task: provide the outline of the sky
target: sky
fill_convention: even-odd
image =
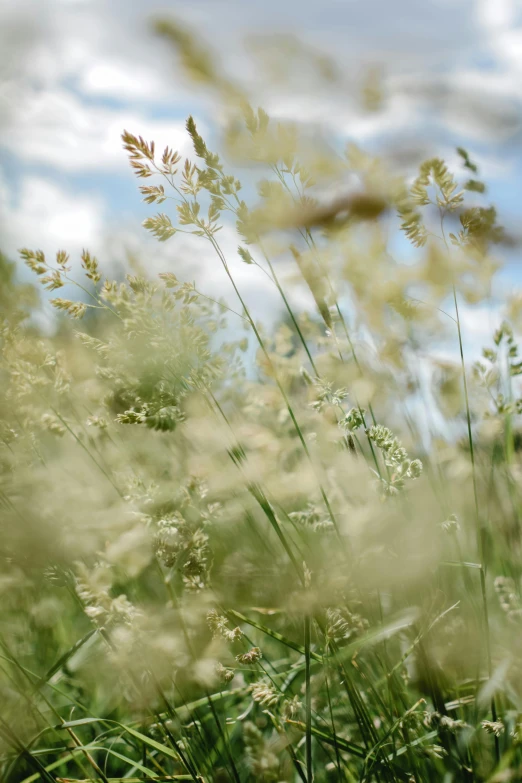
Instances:
[[[14,259],[20,246],[39,247],[51,255],[63,246],[73,257],[87,246],[106,264],[124,263],[126,249],[139,254],[158,271],[173,271],[197,282],[199,288],[229,296],[222,272],[200,243],[184,238],[161,245],[147,236],[140,223],[151,214],[151,207],[143,203],[119,138],[123,129],[186,153],[190,150],[184,127],[185,116],[193,112],[202,131],[212,133],[216,107],[190,90],[168,46],[152,33],[151,18],[170,15],[193,28],[217,50],[227,73],[242,75],[271,115],[321,124],[340,137],[373,149],[400,138],[412,149],[421,142],[456,163],[455,145],[465,146],[479,164],[491,197],[508,226],[518,227],[522,184],[522,0],[263,0],[196,0],[158,3],[154,0],[3,0],[0,7],[0,247]],[[296,36],[308,47],[328,53],[346,77],[347,100],[305,84],[292,91],[257,85],[254,64],[260,41],[276,53],[285,36]],[[393,94],[381,114],[363,115],[348,98],[349,86],[366,65],[382,65]],[[243,290],[257,317],[277,306],[268,282],[249,267],[234,261]],[[516,256],[510,257],[506,280],[516,285],[521,276]],[[221,235],[224,248],[234,257],[237,239],[231,228]],[[485,330],[484,319],[467,313],[471,330]]]

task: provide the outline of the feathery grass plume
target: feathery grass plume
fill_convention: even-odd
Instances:
[[[372,155],[352,145],[338,156],[338,140],[267,114],[222,72],[212,51],[175,23],[161,23],[157,30],[176,47],[188,74],[222,100],[223,134],[209,140],[191,114],[185,126],[193,150],[185,158],[169,146],[158,152],[153,141],[125,130],[121,137],[147,211],[143,227],[160,241],[180,242],[185,232],[198,238],[223,278],[188,280],[169,260],[154,278],[139,260],[127,275],[113,280],[87,248],[78,258],[23,248],[20,256],[44,291],[65,290],[45,305],[60,316],[55,330],[43,333],[34,315],[38,300],[0,254],[0,259],[0,452],[0,694],[0,779],[9,781],[184,779],[200,783],[356,780],[374,783],[517,779],[520,763],[521,481],[520,301],[516,294],[505,302],[498,329],[471,371],[462,306],[488,308],[498,262],[493,251],[506,240],[470,152],[459,148],[460,172],[434,154],[403,171],[385,147]],[[329,85],[347,87],[329,59],[287,40],[273,56]],[[252,314],[249,280],[266,282],[280,306],[273,323]],[[377,112],[384,84],[370,73],[365,84],[368,109]]]

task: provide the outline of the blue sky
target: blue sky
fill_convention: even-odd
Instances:
[[[412,147],[420,143],[456,164],[455,145],[467,147],[489,185],[489,196],[510,226],[518,229],[522,186],[522,3],[518,0],[270,0],[198,0],[156,3],[150,0],[3,0],[0,10],[0,220],[2,249],[14,257],[19,246],[40,247],[51,254],[63,246],[73,255],[87,245],[106,263],[125,258],[125,247],[144,255],[156,271],[169,269],[196,280],[202,289],[228,294],[221,271],[200,246],[185,239],[160,245],[149,240],[140,224],[152,209],[142,202],[119,139],[122,128],[185,152],[189,151],[183,120],[192,112],[205,132],[212,133],[214,110],[212,103],[190,93],[167,47],[150,33],[150,17],[171,14],[195,28],[221,53],[224,68],[249,80],[254,72],[252,52],[261,35],[278,47],[274,33],[296,35],[308,46],[330,54],[345,75],[346,98],[315,90],[313,83],[291,90],[251,84],[254,94],[272,115],[321,123],[340,140],[351,139],[372,150],[405,136]],[[365,65],[381,64],[393,94],[382,114],[366,117],[347,99],[350,88]],[[249,268],[237,267],[245,291],[258,315],[277,305],[269,286]],[[506,280],[517,285],[522,277],[517,256],[511,255]],[[234,255],[237,242],[232,230],[223,233],[224,246]],[[418,97],[429,88],[431,101]]]

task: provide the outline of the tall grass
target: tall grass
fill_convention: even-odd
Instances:
[[[520,511],[517,377],[522,371],[515,335],[521,310],[518,296],[506,298],[503,321],[477,363],[465,355],[462,311],[489,298],[497,248],[506,238],[467,152],[459,150],[463,166],[453,171],[437,156],[420,163],[412,177],[357,149],[313,144],[299,128],[272,120],[223,79],[203,50],[175,26],[160,27],[175,43],[188,67],[225,100],[227,165],[206,143],[191,116],[186,123],[195,154],[191,160],[124,130],[122,139],[146,202],[166,210],[147,217],[143,225],[161,241],[177,242],[176,233],[195,234],[208,250],[208,263],[218,263],[231,295],[221,302],[204,284],[183,283],[169,267],[156,278],[144,274],[113,281],[87,249],[78,262],[61,249],[52,261],[39,250],[22,249],[20,255],[47,291],[65,290],[50,302],[61,316],[53,336],[43,336],[30,320],[35,296],[15,281],[13,267],[3,258],[1,440],[2,568],[0,762],[5,783],[84,780],[300,781],[517,781],[522,773],[520,678]],[[256,321],[237,271],[242,263],[268,279],[281,306],[282,319],[274,329]],[[219,231],[238,232],[238,257],[230,257]],[[358,183],[331,202],[320,194],[349,181]],[[409,242],[415,250],[403,261],[390,251]],[[261,172],[256,195],[252,193],[252,169]],[[244,188],[237,177],[246,161]]]

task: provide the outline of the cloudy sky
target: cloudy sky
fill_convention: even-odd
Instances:
[[[329,53],[338,63],[349,84],[366,64],[382,64],[394,92],[380,115],[364,116],[346,99],[305,88],[292,94],[274,89],[261,95],[270,113],[329,125],[337,135],[374,148],[383,139],[401,138],[414,147],[422,140],[453,160],[455,145],[467,146],[490,186],[490,198],[515,226],[522,188],[522,2],[515,0],[268,0],[197,0],[157,3],[153,0],[3,0],[0,9],[0,224],[2,249],[14,258],[19,246],[40,247],[50,253],[64,246],[72,255],[86,246],[112,262],[124,257],[124,247],[150,255],[161,268],[176,271],[181,257],[191,259],[190,275],[216,291],[222,284],[221,270],[192,244],[152,244],[140,224],[152,211],[142,201],[119,139],[123,128],[164,145],[188,152],[183,120],[192,112],[203,129],[213,130],[213,104],[191,94],[166,44],[151,33],[150,17],[171,15],[193,27],[220,52],[225,70],[248,79],[254,74],[252,53],[263,39],[277,51],[281,36],[298,36],[306,46]],[[255,300],[264,290],[265,282],[245,266],[238,269]],[[223,243],[233,251],[237,243],[232,231],[223,234]],[[512,280],[519,278],[516,258],[509,259]]]

